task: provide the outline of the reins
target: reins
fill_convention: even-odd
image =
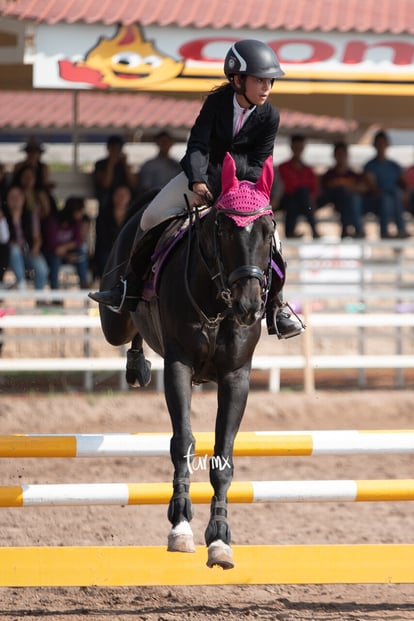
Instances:
[[[216,279],[218,275],[212,275],[208,265],[201,250],[199,230],[200,232],[200,220],[198,208],[192,210],[186,194],[185,193],[185,198],[189,220],[185,266],[184,275],[185,286],[187,294],[193,307],[202,319],[204,324],[211,328],[216,328],[229,313],[231,304],[227,303],[228,309],[223,313],[219,313],[213,318],[209,318],[200,307],[193,296],[190,289],[189,282],[189,271],[191,252],[192,236],[193,222],[196,234],[198,250],[212,281],[216,283]]]

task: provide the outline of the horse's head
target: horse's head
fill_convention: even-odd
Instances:
[[[218,264],[222,297],[232,309],[238,322],[243,325],[251,325],[261,318],[263,313],[264,301],[269,284],[270,262],[273,241],[274,225],[270,203],[270,195],[273,179],[273,168],[271,156],[266,160],[260,177],[256,183],[248,181],[239,181],[236,176],[236,169],[234,161],[230,154],[226,154],[222,170],[222,192],[216,203],[216,256]]]

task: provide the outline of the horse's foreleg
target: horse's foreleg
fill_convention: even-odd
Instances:
[[[140,334],[136,333],[131,343],[131,347],[127,352],[126,379],[127,382],[130,386],[135,387],[141,386],[142,387],[147,386],[151,380],[151,362],[145,359],[145,356],[143,350],[143,340]]]
[[[193,534],[189,523],[193,517],[192,506],[189,493],[190,485],[190,470],[195,448],[195,441],[191,428],[190,414],[191,408],[191,371],[189,367],[175,360],[171,361],[167,353],[165,358],[164,369],[165,396],[172,423],[173,434],[170,445],[170,453],[172,462],[174,466],[173,492],[168,509],[168,518],[172,525],[168,538],[168,551],[195,552]]]
[[[227,519],[227,510],[228,506],[227,493],[233,479],[233,451],[234,441],[242,419],[246,405],[249,386],[250,370],[247,368],[231,374],[219,382],[218,389],[218,406],[216,423],[214,455],[210,462],[210,481],[214,490],[214,495],[211,502],[211,515],[205,534],[205,540],[208,547],[208,558],[207,565],[211,567],[218,565],[225,569],[232,569],[234,565],[231,547],[231,533]]]

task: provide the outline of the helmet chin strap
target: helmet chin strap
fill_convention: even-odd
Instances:
[[[254,103],[250,101],[245,92],[241,93],[240,93],[249,104],[249,109],[251,109],[256,106],[255,105]]]
[[[249,105],[249,109],[255,108],[255,104],[249,100],[248,96],[247,98],[245,84],[244,78],[243,80],[241,76],[239,76],[241,87],[237,87],[233,77],[232,83],[233,87],[237,94],[241,96],[247,101]]]

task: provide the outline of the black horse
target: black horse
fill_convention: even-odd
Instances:
[[[273,177],[272,160],[267,160],[257,183],[236,180],[234,160],[228,154],[223,163],[221,196],[204,217],[197,216],[194,224],[172,249],[164,262],[156,279],[156,294],[151,297],[143,293],[135,312],[123,311],[118,314],[104,306],[100,306],[102,328],[108,342],[116,346],[132,341],[130,353],[142,351],[143,340],[164,359],[164,376],[165,396],[172,424],[171,457],[174,467],[173,491],[168,510],[168,517],[172,525],[168,538],[168,550],[173,551],[194,552],[193,536],[189,523],[192,517],[192,507],[189,493],[191,456],[195,447],[190,418],[192,383],[216,381],[218,392],[214,455],[210,460],[210,481],[214,490],[211,506],[211,517],[204,535],[208,549],[208,566],[218,565],[226,569],[234,567],[230,542],[230,531],[227,520],[227,493],[233,477],[233,446],[245,409],[250,383],[251,360],[261,332],[261,322],[271,277],[271,261],[274,239],[274,224],[269,198]],[[139,214],[128,222],[118,237],[107,264],[101,289],[112,287],[122,274],[129,259],[139,219]],[[137,379],[132,358],[127,361],[127,379],[130,384],[149,382],[150,371]]]

